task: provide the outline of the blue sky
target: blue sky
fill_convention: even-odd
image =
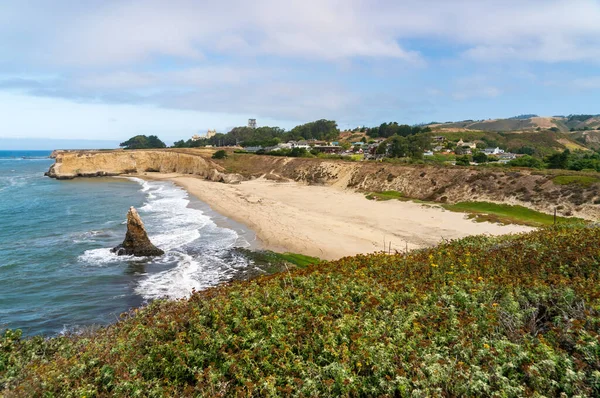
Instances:
[[[545,1],[537,0],[411,0],[231,0],[213,1],[171,0],[90,0],[83,2],[60,0],[5,0],[0,7],[0,138],[124,140],[135,134],[155,134],[169,142],[214,128],[224,132],[253,118],[261,125],[278,125],[286,128],[320,118],[336,119],[342,128],[392,121],[407,123],[507,117],[525,113],[547,115],[600,112],[600,1],[591,0]]]

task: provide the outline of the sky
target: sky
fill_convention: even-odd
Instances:
[[[288,127],[323,118],[336,120],[341,129],[392,121],[408,124],[507,117],[532,113],[545,116],[600,112],[600,0],[416,0],[222,0],[218,1],[188,0],[3,0],[0,5],[0,144],[21,139],[105,140],[122,141],[136,134],[156,134],[167,143],[215,128],[222,133],[255,117],[259,125]]]

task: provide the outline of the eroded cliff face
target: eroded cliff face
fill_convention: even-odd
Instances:
[[[431,201],[454,203],[462,201],[487,201],[501,203],[517,204],[541,211],[551,213],[556,207],[561,215],[582,217],[596,220],[600,218],[600,183],[585,187],[577,184],[557,185],[552,181],[553,175],[526,170],[510,171],[453,167],[440,167],[372,162],[352,162],[235,154],[222,161],[217,161],[210,158],[212,151],[187,149],[169,149],[165,150],[56,152],[56,163],[47,174],[55,178],[73,178],[79,176],[104,176],[150,172],[193,174],[209,180],[230,183],[263,176],[269,179],[285,181],[290,180],[304,183],[326,185],[363,191],[378,191],[395,190],[403,193],[406,197]]]
[[[329,185],[369,192],[378,192],[390,190],[398,191],[409,198],[446,203],[455,203],[463,201],[484,201],[519,205],[551,214],[556,207],[558,214],[566,216],[576,216],[593,220],[600,220],[600,184],[585,186],[576,184],[558,185],[552,181],[555,175],[529,170],[518,170],[478,169],[459,167],[440,167],[420,165],[406,165],[377,162],[359,162],[313,161],[313,159],[301,159],[277,158],[264,170],[270,170],[266,177],[273,179],[285,178],[301,182]],[[242,170],[235,170],[244,174]]]
[[[55,151],[52,155],[55,159],[55,163],[45,175],[58,179],[70,179],[78,177],[113,176],[136,173],[140,174],[151,172],[193,174],[215,181],[231,183],[239,182],[244,178],[240,175],[224,173],[223,167],[213,162],[208,158],[196,154],[192,151],[164,150],[138,150],[132,151],[117,150],[113,151]]]

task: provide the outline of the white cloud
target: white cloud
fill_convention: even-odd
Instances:
[[[516,59],[549,62],[597,60],[600,54],[600,3],[594,0],[423,0],[418,2],[393,0],[258,0],[250,2],[245,0],[202,1],[186,0],[110,0],[75,3],[65,0],[55,0],[50,11],[46,0],[6,4],[0,15],[0,47],[15,50],[14,36],[18,34],[23,56],[32,61],[78,66],[128,65],[164,55],[198,62],[214,52],[230,56],[252,57],[262,55],[325,60],[333,60],[351,57],[376,57],[395,58],[417,63],[422,62],[422,54],[408,45],[413,39],[443,42],[464,47],[464,56],[478,60]]]
[[[465,100],[475,98],[495,98],[503,93],[500,89],[489,82],[488,78],[481,76],[473,76],[459,79],[455,83],[455,88],[451,95],[455,100]]]

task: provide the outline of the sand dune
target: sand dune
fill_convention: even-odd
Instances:
[[[207,181],[199,178],[175,174],[149,173],[139,177],[153,179],[164,179],[173,181],[212,207],[215,211],[244,224],[256,232],[266,248],[278,251],[289,251],[329,259],[383,250],[385,241],[387,251],[391,242],[392,251],[418,248],[433,245],[444,239],[454,239],[476,234],[491,234],[495,235],[529,231],[529,227],[512,225],[504,226],[488,223],[477,223],[467,219],[464,214],[446,211],[439,207],[399,201],[376,202],[365,199],[364,194],[323,186],[309,186],[296,183],[282,183],[259,179],[232,185]]]

